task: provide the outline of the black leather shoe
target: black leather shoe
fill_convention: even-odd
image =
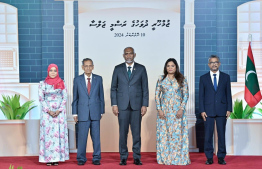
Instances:
[[[134,159],[134,164],[137,165],[142,165],[142,162],[138,159]]]
[[[213,159],[207,159],[206,163],[205,164],[209,165],[213,164]]]
[[[119,164],[120,165],[126,165],[127,163],[126,164],[126,159],[122,159]]]
[[[80,161],[78,161],[78,165],[84,165],[85,163],[86,162]]]
[[[100,161],[98,160],[91,162],[95,165],[100,165]]]
[[[226,165],[226,161],[222,158],[219,158],[218,161],[218,163],[222,165]]]

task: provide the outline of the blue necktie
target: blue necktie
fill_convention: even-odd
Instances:
[[[127,74],[128,73],[129,80],[130,79],[131,73],[131,67],[129,65],[128,70]]]
[[[214,88],[216,92],[217,89],[217,83],[216,74],[213,74],[214,78]]]

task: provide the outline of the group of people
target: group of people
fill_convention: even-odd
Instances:
[[[186,115],[186,106],[189,95],[187,79],[180,72],[178,63],[174,58],[170,58],[165,62],[163,74],[158,78],[156,86],[155,95],[156,108],[158,112],[157,117],[157,130],[156,134],[157,138],[157,163],[167,165],[187,165],[191,163],[189,155],[189,144],[188,123]],[[130,125],[131,129],[133,142],[133,157],[135,165],[142,165],[141,158],[141,123],[142,117],[146,114],[149,100],[148,81],[146,67],[134,61],[136,54],[132,47],[126,47],[123,54],[125,62],[115,66],[112,78],[111,87],[111,104],[113,114],[118,117],[119,127],[119,145],[120,161],[119,165],[127,165],[128,152],[127,143],[127,137]],[[39,89],[39,100],[42,105],[40,125],[40,145],[39,162],[46,163],[46,165],[58,165],[59,163],[69,159],[68,137],[65,105],[67,98],[67,90],[64,81],[59,77],[57,65],[51,63],[48,67],[48,74],[45,80],[40,82]],[[82,62],[82,68],[84,73],[74,79],[73,92],[72,112],[75,122],[78,123],[78,144],[77,157],[78,165],[83,165],[87,162],[86,153],[86,147],[89,128],[94,148],[92,163],[95,165],[100,165],[101,155],[100,132],[100,121],[105,113],[104,96],[102,77],[92,73],[94,66],[93,61],[86,57]],[[211,55],[208,60],[208,65],[211,71],[200,77],[199,90],[199,109],[205,125],[205,136],[204,151],[207,158],[206,164],[209,165],[213,163],[213,141],[214,123],[217,127],[218,137],[218,150],[217,155],[219,164],[226,164],[224,159],[226,155],[225,138],[225,130],[226,122],[232,110],[232,101],[229,75],[219,71],[220,61],[219,57],[215,55]]]

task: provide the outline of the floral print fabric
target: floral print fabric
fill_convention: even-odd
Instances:
[[[54,89],[53,86],[48,84],[43,81],[41,81],[38,88],[39,100],[42,106],[42,109],[40,117],[40,143],[39,162],[47,163],[48,162],[57,162],[62,161],[69,160],[68,136],[67,123],[66,113],[66,109],[65,105],[67,100],[67,92],[66,87],[64,90],[58,89]],[[59,110],[60,114],[54,118],[47,113],[49,110],[54,111]]]
[[[176,79],[170,80],[167,76],[162,82],[163,76],[160,76],[157,82],[155,94],[155,98],[156,106],[157,110],[162,110],[166,116],[165,120],[159,118],[159,115],[157,115],[157,134],[156,132],[157,140],[157,160],[158,164],[173,165],[187,165],[191,163],[189,157],[189,145],[188,128],[188,124],[185,111],[186,104],[189,96],[188,91],[188,86],[186,78],[183,83],[183,87],[179,87],[179,85]],[[182,118],[178,119],[176,117],[177,112],[179,109],[183,109],[183,114]]]

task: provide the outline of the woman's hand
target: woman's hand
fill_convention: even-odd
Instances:
[[[48,111],[48,114],[53,117],[54,117],[55,112],[52,111]]]
[[[181,109],[179,110],[178,111],[176,115],[176,118],[180,119],[181,117],[182,119],[183,114],[183,110]]]
[[[57,117],[60,113],[60,111],[58,109],[56,112],[55,110],[54,117]]]
[[[162,120],[166,119],[166,117],[163,111],[162,110],[158,110],[159,115],[160,119],[164,119]]]

